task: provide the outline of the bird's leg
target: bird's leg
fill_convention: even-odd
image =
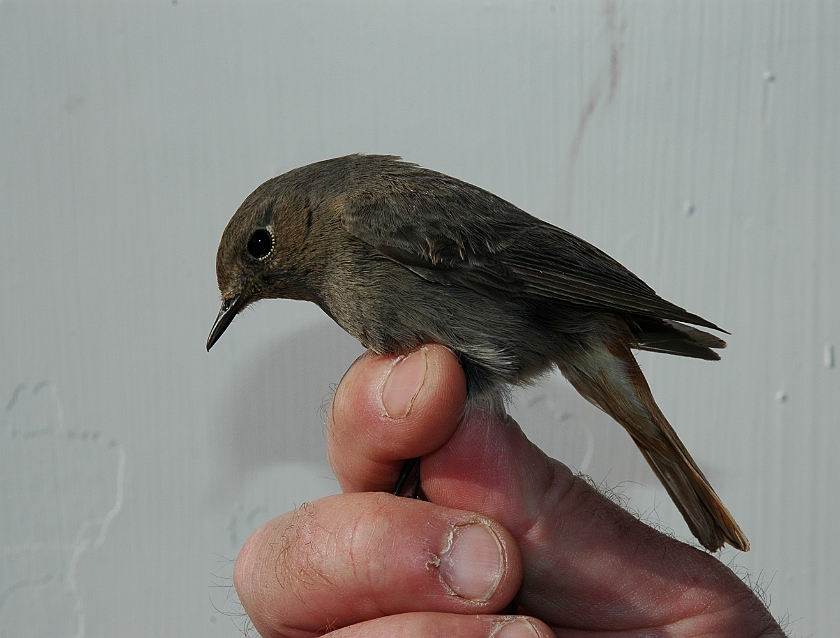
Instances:
[[[406,460],[401,470],[392,492],[395,495],[400,496],[407,481],[414,471],[415,477],[414,484],[409,497],[417,499],[421,498],[420,477],[420,457],[416,457],[411,459]]]
[[[413,488],[411,494],[411,498],[423,500],[427,500],[425,496],[422,492],[421,485],[420,458],[417,458],[417,462],[415,474],[415,479]]]

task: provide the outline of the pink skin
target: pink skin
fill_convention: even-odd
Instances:
[[[241,602],[262,637],[313,637],[333,630],[330,636],[449,636],[514,638],[518,636],[781,636],[785,635],[750,589],[713,556],[656,532],[626,513],[528,441],[516,423],[474,409],[464,420],[465,380],[456,358],[444,347],[429,345],[405,358],[365,355],[355,362],[338,387],[329,418],[329,457],[344,494],[321,499],[271,521],[251,535],[237,561],[234,580]],[[423,489],[430,503],[387,495],[404,459],[422,455]]]

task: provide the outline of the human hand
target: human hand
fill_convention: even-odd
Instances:
[[[334,630],[331,636],[450,636],[512,638],[519,636],[784,636],[783,632],[753,592],[713,556],[659,533],[634,518],[528,441],[515,422],[473,409],[464,419],[465,381],[457,359],[444,347],[429,345],[402,359],[363,355],[343,378],[332,404],[328,426],[330,462],[345,494],[321,499],[268,522],[248,539],[238,558],[233,579],[242,604],[261,636],[309,637]],[[429,503],[388,494],[404,459],[422,455],[422,486]]]

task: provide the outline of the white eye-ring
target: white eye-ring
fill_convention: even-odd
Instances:
[[[253,232],[247,243],[247,251],[252,257],[258,260],[264,260],[272,251],[275,244],[274,236],[269,227],[259,228]]]

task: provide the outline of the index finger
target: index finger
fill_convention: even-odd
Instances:
[[[388,357],[365,354],[353,364],[340,383],[330,409],[328,425],[328,453],[331,465],[344,492],[350,492],[391,489],[401,466],[406,459],[427,454],[441,447],[454,433],[462,416],[466,395],[466,380],[458,360],[450,350],[437,344],[426,344],[408,355]]]

